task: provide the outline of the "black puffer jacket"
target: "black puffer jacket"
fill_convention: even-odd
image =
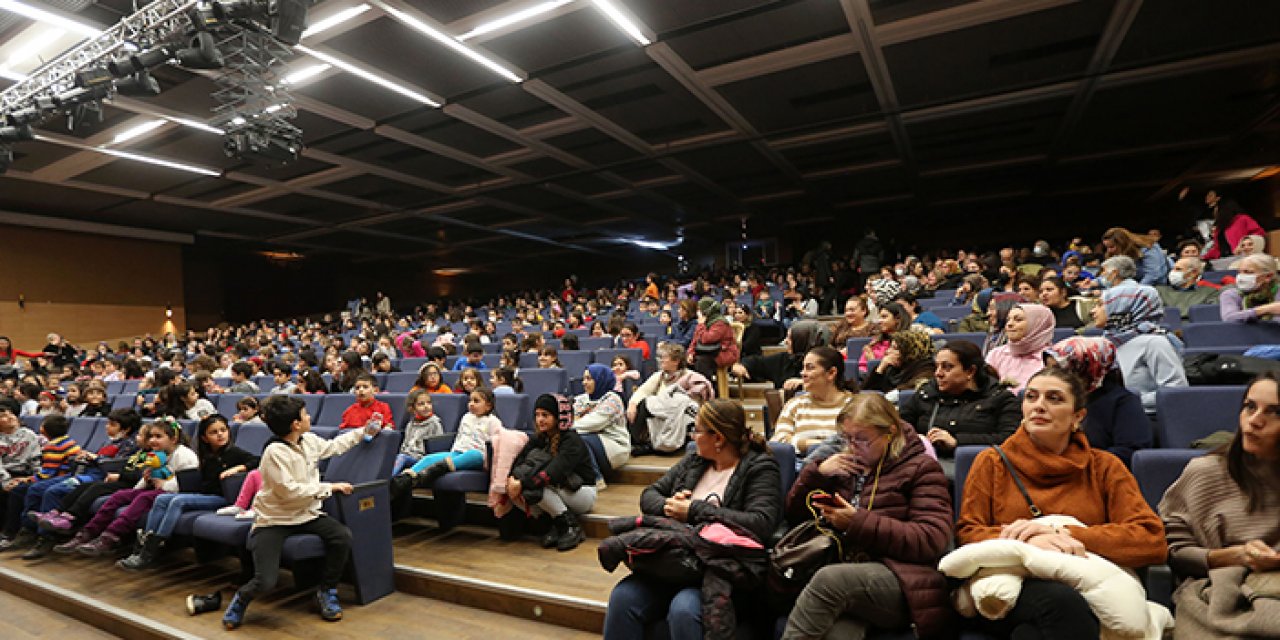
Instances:
[[[918,433],[927,434],[934,427],[947,431],[957,440],[957,446],[999,444],[1015,432],[1021,421],[1021,409],[1019,399],[993,379],[977,390],[968,390],[957,396],[944,395],[938,389],[936,380],[931,380],[918,387],[914,395],[905,402],[900,411],[901,417],[913,425]],[[939,453],[950,457],[954,453],[935,443]]]
[[[767,541],[782,519],[783,503],[778,465],[769,453],[752,450],[744,455],[727,484],[721,505],[716,505],[700,500],[693,501],[689,508],[688,523],[695,524],[715,520],[732,523],[749,530],[761,541]],[[645,489],[640,500],[641,509],[644,514],[662,516],[666,499],[680,491],[693,490],[711,463],[692,451],[657,481]]]

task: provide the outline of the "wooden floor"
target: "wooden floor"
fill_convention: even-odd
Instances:
[[[47,640],[51,638],[60,638],[80,640],[116,638],[117,636],[101,631],[87,624],[14,595],[0,590],[0,638],[7,640]]]
[[[419,638],[459,638],[469,640],[489,640],[506,635],[537,639],[568,638],[576,640],[599,636],[441,601],[396,592],[367,606],[345,605],[345,620],[327,624],[316,615],[311,591],[295,592],[288,588],[288,572],[282,573],[282,588],[254,602],[250,608],[244,628],[232,634],[222,630],[219,612],[193,617],[187,615],[184,606],[187,593],[222,591],[225,603],[230,597],[238,563],[229,558],[212,565],[198,566],[188,550],[172,553],[158,572],[132,573],[117,569],[105,560],[63,556],[30,564],[10,554],[0,556],[0,569],[41,580],[62,591],[89,595],[107,607],[130,613],[176,633],[161,633],[151,637],[225,637],[288,639],[364,639],[372,637]],[[346,586],[339,590],[344,602],[351,603],[353,595]],[[37,616],[57,615],[29,602]],[[2,590],[11,590],[11,581],[0,582],[0,595],[14,599]],[[90,634],[82,635],[70,628],[67,638],[94,637]],[[25,637],[11,635],[0,625],[0,638]],[[47,630],[40,637],[51,637]]]

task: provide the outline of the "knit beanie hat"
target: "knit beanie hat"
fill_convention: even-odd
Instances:
[[[558,394],[542,394],[535,400],[534,409],[542,409],[557,417],[559,429],[564,432],[573,426],[573,412],[572,401],[566,397]]]

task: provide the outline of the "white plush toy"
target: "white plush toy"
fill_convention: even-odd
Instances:
[[[1139,638],[1157,640],[1163,636],[1164,630],[1173,626],[1173,617],[1164,606],[1146,601],[1145,590],[1134,574],[1093,553],[1081,557],[1041,549],[1020,541],[995,539],[962,546],[940,560],[939,570],[949,577],[969,579],[953,595],[954,605],[963,616],[972,617],[979,615],[995,621],[1007,615],[1017,601],[1024,577],[1028,576],[1061,582],[1074,588],[1084,597],[1099,620],[1104,640],[1115,638]],[[1037,522],[1052,526],[1085,526],[1071,516],[1051,515],[1038,518]]]

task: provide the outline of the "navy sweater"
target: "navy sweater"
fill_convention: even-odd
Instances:
[[[1153,429],[1138,396],[1121,385],[1106,381],[1101,387],[1090,394],[1084,428],[1091,447],[1108,451],[1120,458],[1128,467],[1134,450],[1153,447]]]

